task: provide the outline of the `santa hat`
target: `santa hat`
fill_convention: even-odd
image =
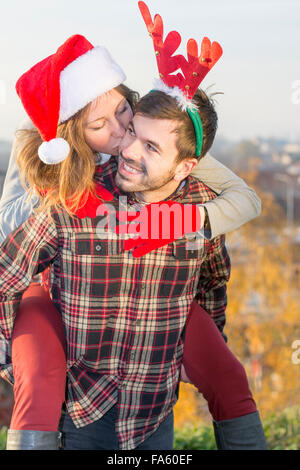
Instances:
[[[104,93],[121,84],[126,78],[125,74],[121,68],[113,59],[105,47],[101,46],[94,47],[86,38],[80,35],[73,35],[56,52],[38,63],[20,77],[16,85],[16,90],[28,115],[39,131],[44,141],[38,150],[39,157],[46,164],[57,164],[66,159],[70,151],[70,146],[63,138],[56,138],[58,124],[67,120],[96,98]]]

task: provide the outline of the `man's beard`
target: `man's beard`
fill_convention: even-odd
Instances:
[[[168,172],[168,174],[163,176],[154,178],[152,179],[148,177],[145,182],[136,182],[128,180],[124,177],[117,173],[115,177],[115,182],[118,187],[123,191],[129,193],[144,192],[148,192],[157,191],[162,188],[168,184],[174,179],[175,172],[174,168]]]

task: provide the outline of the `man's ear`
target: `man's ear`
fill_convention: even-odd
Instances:
[[[193,170],[196,165],[197,165],[198,161],[196,158],[187,158],[178,164],[174,178],[175,181],[180,182],[184,180]]]

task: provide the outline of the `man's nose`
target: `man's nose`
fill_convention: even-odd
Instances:
[[[126,139],[126,135],[121,144],[121,148],[123,156],[129,160],[139,161],[141,157],[141,150],[140,145],[138,140],[134,138]]]

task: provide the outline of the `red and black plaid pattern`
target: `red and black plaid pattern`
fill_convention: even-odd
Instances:
[[[200,236],[192,249],[187,250],[186,240],[182,239],[151,252],[140,258],[133,258],[131,251],[123,251],[124,240],[111,232],[104,238],[99,238],[98,224],[104,217],[73,219],[63,210],[59,212],[53,212],[54,222],[49,221],[46,215],[32,216],[6,239],[0,250],[0,320],[2,343],[7,345],[6,365],[2,365],[2,376],[9,375],[9,345],[14,319],[22,294],[30,284],[32,276],[44,270],[51,264],[51,294],[54,304],[61,313],[65,329],[68,348],[68,383],[67,408],[76,426],[81,427],[101,418],[114,404],[118,404],[117,431],[121,449],[132,449],[136,447],[154,432],[172,409],[178,399],[178,384],[183,351],[184,329],[190,306],[194,298],[210,313],[221,330],[225,322],[226,286],[230,271],[230,262],[224,243],[224,235],[209,241]],[[184,203],[203,203],[215,197],[214,193],[196,178],[188,177],[184,186],[169,197]],[[118,197],[121,193],[114,183],[114,177],[117,167],[117,159],[111,158],[104,166],[101,175],[96,172],[95,178],[102,182],[108,190],[116,195],[114,203],[118,211]],[[135,201],[130,197],[129,204]]]

